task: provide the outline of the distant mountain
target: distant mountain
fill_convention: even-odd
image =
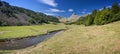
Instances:
[[[68,19],[64,17],[59,16],[57,17],[61,23],[65,23],[69,20]]]
[[[12,7],[9,3],[2,1],[0,1],[0,26],[15,26],[20,25],[18,26],[23,25],[38,24],[46,23],[55,22],[59,22],[59,20],[55,17],[46,15],[42,13],[38,12],[34,12],[34,11],[19,7],[13,6]]]
[[[74,22],[76,21],[81,17],[79,16],[74,13],[69,17],[71,18],[68,18],[69,23],[70,22]]]
[[[79,16],[74,13],[68,18],[64,18],[60,16],[58,18],[60,22],[68,23],[75,22],[80,19],[81,19],[82,16]]]

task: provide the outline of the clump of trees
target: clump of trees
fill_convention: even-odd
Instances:
[[[113,7],[109,8],[104,7],[103,10],[95,10],[90,14],[84,17],[81,17],[83,18],[79,20],[75,22],[73,23],[75,24],[79,24],[77,25],[83,24],[87,26],[92,25],[102,25],[110,23],[116,21],[120,20],[120,7],[118,3],[116,2],[111,6]]]

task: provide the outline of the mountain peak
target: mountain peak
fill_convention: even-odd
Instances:
[[[72,15],[76,15],[75,11],[74,13],[73,11]]]

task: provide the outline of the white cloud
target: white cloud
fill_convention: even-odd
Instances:
[[[55,9],[52,8],[46,11],[50,12],[66,12],[63,10],[56,9]]]
[[[59,4],[54,1],[56,0],[38,0],[41,2],[48,5],[55,7]]]
[[[87,14],[91,14],[91,12],[87,12]]]
[[[103,10],[103,8],[100,8],[99,11]]]
[[[54,16],[56,14],[50,13],[46,13],[44,14]]]
[[[71,9],[68,9],[69,12],[73,12],[75,10]]]
[[[111,8],[113,6],[108,5],[110,6],[106,6],[106,8]],[[100,8],[99,11],[103,10],[105,8]]]

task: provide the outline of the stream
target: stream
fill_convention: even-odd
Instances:
[[[15,40],[3,42],[0,42],[0,50],[12,50],[23,49],[31,46],[35,46],[39,43],[51,37],[55,36],[60,33],[64,31],[62,30],[54,32],[53,32],[43,35],[35,37],[29,38],[24,38],[19,40]]]

